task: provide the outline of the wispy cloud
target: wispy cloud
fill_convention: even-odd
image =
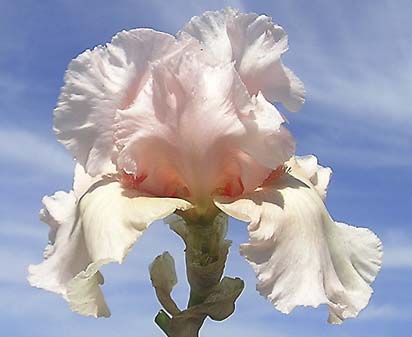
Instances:
[[[412,109],[409,103],[412,86],[412,79],[409,75],[412,70],[412,61],[410,57],[412,47],[410,43],[406,43],[410,38],[410,33],[407,28],[412,8],[411,2],[403,1],[403,6],[387,0],[359,7],[354,11],[350,3],[331,3],[323,8],[329,15],[318,17],[316,21],[300,7],[293,5],[294,20],[288,23],[291,27],[293,51],[289,56],[303,74],[308,91],[308,98],[337,109],[340,113],[345,112],[371,120],[379,120],[383,123],[397,122],[411,124]]]
[[[376,3],[365,4],[354,9],[352,3],[322,2],[322,11],[327,12],[325,16],[314,16],[313,12],[295,2],[289,2],[279,5],[280,12],[293,13],[293,19],[282,22],[289,31],[291,49],[286,56],[287,62],[304,81],[307,91],[307,103],[300,115],[290,117],[294,125],[300,125],[297,136],[300,141],[297,148],[303,152],[316,150],[322,153],[323,157],[341,165],[348,164],[370,168],[412,168],[412,159],[404,155],[412,150],[412,108],[410,104],[410,94],[412,90],[412,78],[409,74],[412,70],[412,45],[405,41],[410,41],[409,18],[412,12],[412,2],[401,1],[402,5],[387,0]]]
[[[330,126],[324,126],[320,127],[309,123],[311,130],[297,135],[298,141],[298,150],[299,154],[316,153],[320,160],[335,165],[348,168],[365,170],[380,169],[387,169],[391,170],[404,169],[410,169],[412,166],[412,156],[405,155],[411,151],[412,145],[412,140],[409,140],[406,130],[389,129],[387,130],[365,124],[363,129],[358,128],[358,125],[349,125],[352,123],[346,119],[338,116],[335,120],[341,121],[346,128]]]
[[[165,6],[163,1],[156,0],[151,3],[152,6],[156,8],[161,20],[168,24],[172,30],[177,30],[183,27],[184,24],[193,16],[201,15],[204,12],[210,10],[218,10],[229,6],[244,11],[245,7],[244,2],[240,0],[211,0],[206,2],[196,1],[181,1],[183,0],[174,1],[172,6]]]
[[[54,175],[67,176],[73,174],[74,163],[69,154],[56,142],[49,141],[33,132],[26,129],[12,129],[0,128],[0,160],[9,167],[17,166],[28,175],[35,173],[41,172],[45,175],[53,174]]]
[[[0,237],[6,239],[28,240],[32,240],[45,239],[44,235],[48,226],[45,223],[43,230],[39,229],[36,225],[28,224],[21,222],[13,221],[0,221]]]
[[[372,305],[368,307],[360,314],[359,319],[364,320],[412,320],[412,314],[409,309],[402,308],[389,304],[383,305]]]
[[[9,285],[28,285],[26,280],[27,268],[30,262],[30,260],[35,258],[34,254],[22,249],[11,249],[10,247],[0,248],[0,260],[1,264],[6,271],[0,275],[0,283],[3,284],[7,283]]]
[[[384,257],[383,264],[384,268],[412,269],[412,233],[394,228],[394,229],[385,236],[383,241],[384,243]]]
[[[384,266],[390,268],[408,268],[412,269],[412,244],[405,246],[396,246],[392,245],[385,248]]]

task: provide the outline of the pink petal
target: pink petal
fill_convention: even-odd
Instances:
[[[240,13],[235,10],[229,8],[221,11],[207,12],[200,16],[192,18],[183,30],[196,38],[214,53],[215,57],[222,62],[235,61],[236,68],[246,86],[251,94],[257,94],[260,90],[269,101],[280,102],[290,111],[297,111],[304,102],[304,87],[302,82],[295,76],[291,70],[284,66],[280,58],[288,48],[287,36],[283,28],[273,23],[271,18],[264,15],[259,16],[253,13],[247,14]]]
[[[102,173],[115,172],[114,160],[117,154],[113,139],[113,127],[116,110],[120,108],[126,108],[133,102],[141,88],[147,80],[149,63],[174,51],[176,47],[174,36],[147,29],[135,29],[135,30],[119,32],[106,46],[99,46],[91,50],[87,50],[71,62],[65,75],[65,84],[61,92],[55,112],[54,127],[57,137],[68,149],[79,163],[86,168],[86,172],[94,176]]]
[[[126,173],[133,174],[137,177],[145,177],[140,184],[141,189],[160,196],[184,196],[197,203],[209,198],[212,193],[224,190],[228,184],[234,194],[250,191],[257,187],[272,170],[290,158],[294,151],[294,141],[290,134],[281,125],[284,121],[279,112],[261,95],[251,97],[240,79],[232,63],[216,64],[215,58],[199,44],[192,45],[170,59],[153,63],[151,78],[142,89],[137,99],[128,109],[118,110],[117,121],[116,143],[120,151],[118,164]]]

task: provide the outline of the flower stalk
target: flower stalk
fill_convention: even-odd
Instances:
[[[169,286],[163,287],[160,280],[173,280],[170,284],[176,284],[173,258],[166,252],[156,258],[150,267],[152,283],[159,301],[163,306],[165,310],[160,310],[155,318],[155,322],[168,337],[198,337],[200,329],[207,317],[220,321],[230,316],[234,310],[234,303],[243,289],[244,283],[238,278],[222,277],[231,242],[224,239],[227,232],[227,216],[218,212],[215,208],[210,211],[200,215],[192,210],[180,213],[180,217],[175,216],[167,218],[170,226],[184,241],[186,245],[185,253],[187,278],[190,286],[190,294],[187,309],[180,311],[174,303],[170,305],[170,293],[173,288]],[[163,263],[167,258],[171,262],[167,264]]]

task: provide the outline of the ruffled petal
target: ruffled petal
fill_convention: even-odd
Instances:
[[[111,314],[109,308],[106,303],[104,296],[100,287],[104,282],[103,275],[98,271],[102,266],[111,262],[116,262],[112,259],[105,259],[94,262],[87,265],[86,269],[75,275],[74,278],[69,281],[67,285],[67,296],[66,298],[69,304],[70,309],[73,311],[86,316],[103,317],[110,317]]]
[[[297,111],[304,102],[304,85],[291,70],[284,66],[280,57],[288,48],[287,36],[283,28],[273,23],[271,18],[253,13],[247,14],[240,13],[234,9],[228,8],[222,11],[212,12],[205,12],[202,16],[194,17],[184,26],[183,31],[192,35],[200,41],[213,52],[216,58],[223,62],[235,61],[236,67],[250,94],[257,94],[260,90],[269,101],[280,102],[290,111]]]
[[[115,171],[114,162],[117,152],[113,140],[113,127],[116,110],[120,108],[127,108],[135,99],[147,79],[149,63],[174,52],[176,44],[173,36],[148,29],[136,29],[119,33],[105,46],[99,46],[91,50],[85,51],[71,62],[65,75],[65,84],[61,92],[57,106],[54,113],[54,127],[58,140],[64,144],[80,164],[85,167],[86,172],[94,176],[103,173],[109,173]]]
[[[372,292],[371,284],[380,269],[382,254],[382,245],[377,236],[367,229],[354,227],[333,221],[327,211],[318,193],[308,179],[293,177],[293,172],[286,174],[245,198],[233,201],[221,199],[215,203],[221,210],[240,220],[249,222],[249,243],[241,245],[241,252],[255,270],[258,279],[257,290],[282,312],[289,313],[298,305],[317,307],[321,304],[328,304],[330,313],[329,322],[340,323],[347,318],[354,317],[367,305]]]
[[[318,159],[313,155],[307,155],[305,156],[295,156],[290,159],[285,165],[291,169],[292,169],[294,176],[309,180],[319,194],[324,201],[327,194],[327,188],[329,184],[332,174],[332,169],[329,167],[324,167],[318,164]]]
[[[49,243],[46,247],[44,254],[45,260],[38,265],[31,265],[29,268],[29,275],[28,279],[31,285],[37,287],[60,294],[66,297],[67,288],[67,284],[74,276],[85,268],[89,262],[89,258],[87,250],[78,231],[72,232],[76,217],[77,200],[73,192],[68,193],[59,191],[50,197],[47,196],[43,198],[44,209],[40,210],[40,219],[50,226],[49,237]]]
[[[101,266],[110,262],[116,262],[121,263],[137,240],[151,223],[172,214],[176,209],[185,210],[192,206],[186,201],[173,198],[158,198],[146,196],[135,190],[127,190],[117,181],[104,180],[93,185],[82,198],[79,204],[79,218],[76,226],[81,226],[86,246],[90,257],[91,263],[85,271],[79,274],[68,283],[68,299],[73,310],[82,314],[98,316],[101,305],[104,301],[99,286],[103,282],[98,270]]]
[[[135,190],[127,190],[115,179],[105,178],[90,187],[80,200],[76,199],[73,192],[69,193],[59,192],[51,198],[47,197],[43,200],[46,206],[44,219],[50,223],[55,237],[44,262],[36,266],[29,266],[29,280],[32,285],[62,294],[69,303],[72,310],[84,315],[109,317],[110,313],[99,286],[103,282],[103,278],[98,270],[101,266],[110,262],[116,262],[121,263],[135,242],[142,234],[150,223],[168,216],[177,209],[185,210],[192,206],[185,200],[169,198],[157,198],[143,195]]]
[[[68,193],[61,191],[57,192],[52,196],[45,196],[42,200],[44,207],[40,212],[40,219],[50,227],[49,234],[49,243],[46,247],[44,253],[45,260],[40,265],[31,265],[29,268],[29,275],[28,279],[31,285],[63,295],[67,300],[67,284],[73,277],[87,267],[90,260],[89,255],[80,231],[73,228],[76,221],[77,204],[79,199],[90,187],[94,183],[102,177],[92,177],[86,174],[82,166],[77,164],[75,168],[75,174],[73,190]]]
[[[294,152],[294,140],[288,131],[280,125],[285,121],[274,106],[265,100],[264,95],[250,96],[231,63],[216,65],[213,57],[197,43],[168,60],[153,64],[152,79],[147,82],[135,103],[128,109],[118,111],[116,130],[116,143],[121,150],[118,162],[119,168],[142,179],[139,188],[156,195],[184,197],[197,203],[203,198],[209,198],[215,191],[226,187],[234,193],[254,190],[272,170],[289,159]]]

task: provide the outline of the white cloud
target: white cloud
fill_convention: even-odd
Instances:
[[[228,322],[223,323],[206,321],[204,330],[205,330],[204,337],[226,336],[247,337],[253,336],[266,337],[286,337],[290,335],[283,332],[278,331],[274,331],[270,329],[263,323],[254,322],[253,319],[248,319],[241,321],[237,320],[234,324],[229,318]]]
[[[275,4],[281,12],[293,13],[293,20],[287,15],[285,21],[280,23],[285,25],[289,34],[291,49],[286,55],[286,62],[304,81],[307,91],[307,102],[301,114],[291,116],[292,124],[300,126],[305,131],[297,134],[299,151],[318,151],[325,160],[339,164],[370,169],[377,168],[412,168],[412,159],[405,153],[410,153],[412,146],[412,135],[410,131],[412,126],[410,96],[412,89],[412,78],[410,74],[412,70],[412,46],[410,42],[409,19],[412,12],[412,3],[406,1],[401,4],[386,0],[378,3],[363,3],[354,9],[347,2],[322,2],[322,9],[327,15],[314,16],[313,12],[307,12],[305,7],[293,2]],[[278,10],[273,10],[275,22]]]
[[[311,127],[318,132],[309,132],[302,135],[297,135],[298,139],[298,150],[299,154],[304,155],[310,153],[316,153],[321,162],[332,163],[341,167],[366,170],[375,169],[388,169],[392,170],[410,168],[412,167],[412,156],[404,155],[410,151],[412,144],[409,144],[406,133],[401,130],[379,130],[376,128],[371,131],[370,126],[365,128],[364,132],[356,130],[356,126],[351,126],[349,121],[344,118],[339,118],[343,125],[346,123],[344,136],[341,132],[336,132],[335,128],[318,130],[320,129],[316,125]]]
[[[412,269],[412,234],[408,232],[404,231],[398,231],[395,229],[390,233],[389,233],[383,241],[384,245],[384,249],[383,268],[397,268]]]
[[[412,245],[404,246],[395,246],[386,246],[385,249],[384,263],[384,267],[391,268],[408,268],[412,269]]]
[[[240,10],[245,11],[243,0],[210,0],[206,2],[196,1],[185,1],[179,0],[174,2],[169,6],[165,6],[164,1],[154,1],[150,4],[157,9],[156,10],[162,20],[169,26],[172,31],[181,29],[186,22],[193,16],[197,16],[208,10],[218,10],[229,6]]]
[[[3,271],[0,275],[0,282],[4,284],[5,283],[9,285],[19,285],[26,284],[27,267],[31,261],[30,260],[38,259],[40,257],[35,257],[34,254],[31,254],[20,247],[19,249],[13,249],[7,248],[0,248],[0,262],[2,266]]]
[[[383,305],[371,305],[364,310],[359,316],[359,320],[408,320],[412,319],[412,313],[407,309],[400,308],[400,307],[387,304]]]
[[[52,174],[62,176],[71,176],[73,173],[74,163],[70,156],[57,141],[53,142],[49,141],[33,132],[26,129],[9,128],[0,128],[0,155],[1,161],[7,162],[7,167],[13,167],[13,165],[20,167],[26,173],[26,177],[36,173],[40,172],[44,175]]]
[[[291,24],[292,48],[288,55],[300,70],[308,90],[308,101],[316,101],[339,110],[339,113],[346,112],[360,118],[375,122],[379,119],[382,124],[396,122],[400,127],[404,122],[410,126],[412,109],[409,103],[412,89],[412,79],[409,75],[412,70],[412,45],[405,42],[411,39],[407,29],[412,7],[406,3],[402,6],[390,1],[382,1],[371,5],[358,6],[355,12],[348,4],[334,2],[324,6],[323,11],[328,12],[327,16],[320,17],[315,21],[298,7],[293,7],[294,18]]]
[[[35,240],[42,239],[47,240],[45,235],[47,231],[48,226],[44,223],[43,228],[41,224],[37,225],[36,221],[34,219],[33,224],[28,224],[20,222],[15,221],[11,222],[0,221],[0,238],[7,239],[12,239]]]

